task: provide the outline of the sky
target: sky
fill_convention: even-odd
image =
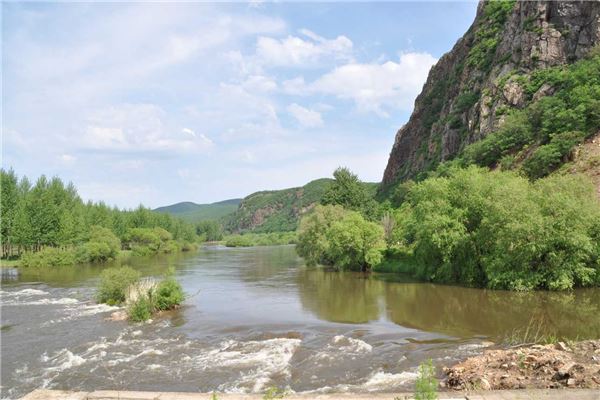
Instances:
[[[463,35],[474,19],[477,2],[269,3],[254,1],[248,3],[144,2],[122,3],[2,3],[2,166],[33,179],[43,174],[74,182],[82,198],[129,208],[142,204],[153,208],[182,201],[205,203],[245,196],[255,191],[300,186],[316,178],[329,177],[337,166],[347,166],[365,181],[380,181],[397,131],[407,121],[430,68]]]

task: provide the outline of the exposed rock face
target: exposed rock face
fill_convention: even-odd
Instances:
[[[525,1],[506,4],[504,12],[491,9],[488,2],[480,2],[474,23],[449,53],[445,54],[431,70],[421,93],[416,99],[414,110],[407,124],[398,131],[383,178],[384,185],[414,177],[420,172],[433,168],[440,162],[452,158],[467,145],[482,138],[499,125],[506,107],[523,107],[523,90],[516,81],[510,81],[511,72],[527,73],[537,69],[572,63],[583,57],[591,48],[600,43],[600,1]],[[539,97],[552,94],[552,88],[544,85],[535,96]]]

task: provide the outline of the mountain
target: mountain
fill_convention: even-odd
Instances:
[[[415,101],[414,110],[409,120],[397,133],[382,182],[383,189],[399,182],[419,177],[438,166],[442,162],[466,155],[476,164],[504,168],[524,168],[531,178],[539,177],[559,167],[568,157],[574,145],[589,140],[599,130],[598,73],[600,51],[594,48],[600,41],[600,1],[490,1],[479,3],[474,23],[449,52],[443,56],[431,70],[422,91]],[[468,146],[492,135],[496,135],[477,148]],[[581,117],[582,121],[570,120],[569,111]],[[593,57],[591,64],[583,60]]]
[[[235,212],[224,218],[224,225],[226,230],[233,232],[251,231],[256,232],[268,232],[291,231],[297,228],[300,217],[320,202],[324,194],[329,188],[334,180],[327,178],[323,178],[312,181],[301,187],[270,191],[262,191],[254,193],[244,198]],[[370,194],[374,196],[379,183],[363,183]]]
[[[242,199],[232,199],[208,204],[198,204],[191,202],[182,202],[167,206],[157,208],[153,211],[167,213],[181,218],[190,222],[198,222],[204,220],[218,220],[236,211]]]

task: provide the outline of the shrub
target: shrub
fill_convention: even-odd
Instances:
[[[127,313],[130,319],[135,322],[145,321],[150,318],[155,312],[172,309],[179,305],[183,302],[185,296],[181,286],[173,276],[174,270],[170,269],[165,278],[158,283],[151,279],[138,280],[129,285],[126,289]]]
[[[438,398],[437,393],[437,389],[438,383],[435,377],[435,369],[431,360],[426,361],[428,362],[422,363],[419,367],[419,375],[416,381],[415,386],[415,400],[434,400]]]
[[[161,239],[157,233],[157,232],[152,229],[144,228],[133,228],[128,231],[124,238],[127,247],[131,249],[137,255],[147,255],[155,253],[159,250],[161,243]]]
[[[89,243],[101,243],[107,246],[109,250],[104,252],[108,259],[109,258],[115,259],[121,249],[121,242],[117,236],[109,229],[99,226],[93,226],[90,228]]]
[[[139,298],[130,304],[127,309],[127,313],[130,320],[134,322],[142,322],[147,320],[151,318],[154,311],[152,301],[146,296],[140,296]]]
[[[171,309],[181,304],[184,299],[184,293],[181,286],[174,277],[170,276],[158,283],[154,293],[155,306],[157,310],[166,310]]]
[[[571,151],[574,146],[585,139],[585,133],[578,131],[565,132],[552,135],[549,144],[540,146],[533,154],[533,155],[524,162],[523,169],[530,178],[535,179],[543,177],[548,175],[560,166],[563,160]]]
[[[196,244],[186,241],[185,241],[180,244],[181,248],[181,251],[186,252],[193,251],[197,249],[197,248]]]
[[[294,244],[296,241],[296,232],[275,232],[273,233],[247,233],[240,235],[231,235],[225,238],[225,246],[230,247],[243,247],[260,246],[281,245]]]
[[[140,276],[139,272],[129,267],[114,267],[103,270],[100,277],[100,283],[97,294],[97,301],[101,303],[106,303],[110,305],[122,304],[126,299],[126,292],[129,286],[133,284],[139,280]]]
[[[404,220],[397,222],[399,233],[413,252],[413,274],[433,281],[462,283],[468,285],[501,289],[524,290],[540,289],[561,290],[597,284],[600,280],[600,247],[598,243],[600,236],[600,209],[591,184],[586,179],[576,176],[553,176],[532,182],[512,172],[493,172],[473,167],[466,169],[455,169],[446,177],[428,179],[415,185],[408,196],[409,200],[404,209]]]
[[[49,247],[36,252],[29,252],[22,255],[20,263],[20,266],[25,267],[52,267],[72,265],[76,263],[75,253],[72,250]]]
[[[161,246],[161,252],[166,253],[175,253],[181,251],[181,244],[176,241],[172,240],[168,240],[163,244]]]
[[[113,258],[113,253],[111,249],[107,243],[99,242],[89,242],[81,245],[77,248],[76,253],[76,259],[78,263],[95,262],[105,262]]]
[[[227,238],[225,242],[225,246],[230,247],[250,247],[254,245],[254,243],[249,236],[245,235],[232,235]]]

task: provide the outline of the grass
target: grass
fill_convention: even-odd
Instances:
[[[556,344],[560,339],[555,333],[545,333],[544,324],[543,320],[532,317],[527,325],[523,328],[517,328],[507,335],[505,337],[503,341],[507,344],[513,346],[520,346],[534,344]]]

